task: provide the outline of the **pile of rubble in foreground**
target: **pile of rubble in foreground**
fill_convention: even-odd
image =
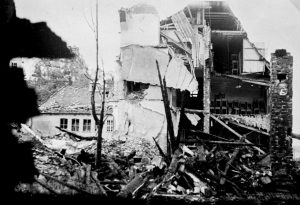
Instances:
[[[39,173],[36,177],[34,184],[21,184],[16,187],[17,192],[24,192],[60,195],[75,195],[77,194],[107,196],[136,199],[148,199],[152,196],[181,197],[192,196],[202,200],[212,200],[224,197],[247,197],[247,195],[268,190],[272,190],[272,175],[269,165],[269,155],[263,156],[258,156],[252,146],[247,146],[243,143],[237,144],[227,144],[209,145],[200,143],[189,146],[181,145],[174,153],[171,158],[157,155],[156,152],[147,152],[149,156],[144,156],[136,155],[143,150],[154,149],[146,143],[140,143],[136,148],[126,152],[120,152],[119,147],[126,142],[116,140],[104,143],[104,154],[102,160],[102,164],[100,169],[95,169],[94,164],[94,154],[90,151],[94,149],[95,142],[75,153],[70,154],[64,149],[59,151],[48,147],[39,140],[33,139],[34,149],[35,165]],[[70,141],[73,139],[65,137]]]

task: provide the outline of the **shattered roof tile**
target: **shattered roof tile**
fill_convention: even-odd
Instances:
[[[46,102],[42,104],[39,108],[42,113],[90,113],[91,109],[91,103],[90,101],[91,97],[90,92],[88,87],[87,87],[66,86],[49,98]],[[100,104],[101,103],[101,99],[99,95],[95,95],[95,100],[96,104]]]

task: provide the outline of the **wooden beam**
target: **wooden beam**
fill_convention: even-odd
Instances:
[[[229,161],[226,164],[226,166],[222,177],[220,181],[220,183],[222,186],[225,182],[226,181],[225,176],[226,176],[229,169],[231,165],[236,158],[240,150],[240,148],[238,147],[236,148],[235,148],[234,152],[231,157]],[[239,143],[243,142],[244,141],[246,137],[244,135],[241,139],[240,137]]]
[[[247,79],[241,76],[229,75],[223,74],[220,76],[223,76],[234,79],[239,80],[243,82],[254,84],[265,86],[269,87],[272,84],[265,82],[260,81],[253,79],[254,80],[250,79]]]
[[[184,46],[182,46],[177,42],[175,41],[177,40],[175,40],[161,32],[160,35],[166,38],[171,42],[175,44],[176,46],[180,48],[184,51],[190,55],[192,55],[191,49],[190,51],[189,49],[182,47]]]
[[[191,143],[198,143],[202,141],[205,143],[212,144],[228,145],[237,146],[255,146],[257,145],[247,143],[237,142],[220,141],[214,141],[206,140],[190,139],[191,140],[186,140],[186,142]]]
[[[252,83],[250,84],[255,84],[268,87],[272,84],[270,84],[266,83],[257,81],[248,80],[244,80],[242,79],[243,82]]]
[[[165,79],[162,79],[161,75],[158,61],[156,59],[156,63],[160,84],[162,96],[163,101],[164,105],[167,122],[168,133],[169,133],[171,144],[171,148],[172,148],[171,152],[175,151],[176,150],[178,145],[176,144],[177,142],[175,138],[174,130],[173,125],[172,118],[170,110],[170,102],[169,104],[167,89]]]
[[[213,115],[210,115],[210,117],[222,125],[231,132],[235,135],[239,137],[241,139],[244,137],[238,133],[227,125],[222,121]],[[262,150],[259,148],[255,146],[253,148],[260,152],[261,153],[265,155],[266,153]],[[245,143],[246,142],[250,144],[252,144],[249,140],[245,139]]]
[[[68,134],[80,140],[85,140],[89,141],[93,140],[97,140],[97,137],[89,136],[91,137],[84,137],[79,135],[74,132],[70,131],[66,129],[61,128],[57,126],[54,127],[58,129],[59,129],[59,130]]]
[[[189,6],[187,6],[187,7],[191,20],[193,17]]]
[[[192,74],[195,74],[195,68],[194,66],[191,58],[185,50],[185,53],[189,63],[191,71],[192,71]],[[187,50],[188,50],[188,49],[184,43],[182,41],[178,33],[178,31],[174,31],[175,35],[176,35],[180,42],[181,46]]]
[[[247,35],[245,31],[237,31],[221,30],[213,30],[212,33],[212,35],[219,35],[231,37],[239,37],[241,38],[246,36]]]
[[[240,127],[254,131],[258,133],[259,133],[270,136],[270,134],[268,133],[255,128],[254,128],[241,124],[231,121],[228,121],[232,124]]]
[[[185,113],[205,113],[204,110],[190,109],[185,108],[184,112],[185,110]]]
[[[196,130],[188,130],[188,132],[197,133],[201,134],[202,136],[206,136],[206,137],[218,139],[224,141],[230,141],[228,139],[218,136],[203,132],[204,131]]]

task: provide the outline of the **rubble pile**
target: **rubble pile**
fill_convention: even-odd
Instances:
[[[103,140],[103,149],[102,164],[100,169],[96,170],[94,165],[95,159],[94,154],[96,150],[96,140],[80,140],[71,135],[63,133],[53,136],[49,136],[37,138],[35,134],[28,132],[28,128],[15,133],[21,143],[25,141],[31,141],[33,145],[34,164],[37,170],[34,184],[29,184],[21,183],[16,188],[16,192],[40,194],[56,194],[72,195],[76,194],[101,195],[115,195],[120,192],[131,179],[135,177],[136,173],[140,170],[145,170],[145,166],[150,164],[150,157],[157,155],[155,146],[144,139],[135,139],[123,137],[110,140]]]
[[[153,143],[146,139],[141,137],[133,136],[125,135],[127,136],[122,136],[115,139],[108,139],[103,141],[103,152],[108,155],[112,155],[117,154],[121,156],[125,156],[132,152],[134,149],[136,152],[136,156],[141,157],[146,157],[151,158],[157,155],[159,155],[159,153],[157,149]]]
[[[235,148],[232,146],[214,146],[200,145],[198,146],[192,146],[189,148],[185,146],[175,152],[170,166],[174,167],[168,171],[169,176],[168,177],[158,190],[157,193],[180,194],[187,195],[185,194],[198,195],[204,197],[235,195],[240,197],[255,192],[270,188],[272,175],[269,165],[269,155],[264,158],[257,156],[251,148],[244,146]]]
[[[132,102],[138,102],[144,99],[145,95],[146,95],[143,90],[139,91],[135,91],[131,93],[126,96],[126,100],[130,100]]]
[[[230,140],[224,141],[209,141],[219,143],[208,143],[208,140],[201,140],[196,143],[188,145],[180,144],[178,149],[169,157],[160,152],[152,151],[148,150],[158,150],[152,144],[141,139],[121,137],[110,140],[104,140],[103,149],[102,164],[98,170],[94,165],[95,160],[94,155],[96,147],[96,140],[88,141],[93,143],[87,144],[77,153],[69,152],[65,149],[58,150],[48,147],[50,139],[45,139],[45,144],[41,141],[34,138],[30,139],[34,145],[34,163],[38,171],[33,184],[20,184],[15,191],[23,192],[61,195],[74,195],[78,194],[148,200],[158,196],[165,197],[193,197],[199,200],[210,201],[222,198],[247,197],[254,194],[272,190],[273,186],[272,175],[270,167],[270,155],[261,155],[254,149],[253,145],[245,143],[243,138],[237,141]],[[64,135],[57,135],[51,140],[72,140],[77,143],[72,137]],[[29,140],[29,135],[23,133],[24,137],[19,138]]]
[[[95,195],[104,194],[104,193],[101,187],[97,176],[97,172],[91,170],[91,165],[83,163],[82,161],[79,161],[71,155],[66,154],[65,149],[63,149],[59,152],[49,148],[33,138],[32,143],[34,146],[33,150],[34,162],[35,166],[37,170],[37,174],[35,177],[35,182],[32,184],[26,184],[22,183],[17,186],[16,189],[17,192],[28,192],[36,194],[56,194],[54,195],[63,194],[69,195],[80,194]]]

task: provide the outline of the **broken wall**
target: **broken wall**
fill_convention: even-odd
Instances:
[[[119,11],[120,15],[121,33],[121,47],[127,46],[132,44],[146,46],[158,46],[160,42],[160,21],[158,13],[154,7],[143,4],[139,4],[129,9],[122,9]]]
[[[220,94],[221,93],[225,94],[225,99],[229,101],[237,101],[251,103],[254,101],[252,100],[266,101],[266,94],[267,92],[265,86],[262,86],[249,83],[244,83],[239,80],[231,79],[224,77],[220,77],[214,76],[216,77],[212,77],[211,84],[211,100],[214,100],[216,95]]]
[[[175,136],[177,137],[180,114],[177,108],[177,94],[178,90],[186,90],[193,92],[198,90],[198,83],[195,77],[186,67],[183,60],[175,56],[170,57],[167,46],[159,46],[160,36],[160,22],[155,8],[151,6],[138,4],[129,9],[124,9],[120,10],[121,36],[122,41],[121,45],[120,66],[117,81],[116,83],[119,97],[118,110],[118,135],[126,135],[136,137],[143,137],[153,143],[153,137],[158,141],[163,151],[167,152],[167,123],[165,111],[160,85],[158,70],[156,63],[157,61],[161,77],[165,78],[168,96]]]
[[[191,92],[194,92],[198,90],[198,83],[194,75],[190,72],[184,64],[183,60],[177,57],[170,59],[168,53],[167,53],[161,49],[150,47],[145,47],[133,45],[122,48],[121,55],[121,62],[122,66],[120,70],[121,76],[124,80],[139,83],[149,84],[161,86],[160,85],[156,63],[157,60],[161,76],[166,79],[166,85],[168,88],[179,89],[182,91],[187,90]]]
[[[119,120],[118,118],[119,123],[117,128],[119,135],[126,135],[134,137],[142,137],[146,139],[152,143],[154,142],[152,138],[154,137],[161,147],[166,153],[167,149],[167,123],[165,115],[165,110],[162,98],[160,87],[150,85],[149,88],[143,91],[144,95],[143,99],[135,101],[131,100],[123,100],[118,103],[118,107],[119,113],[118,112]],[[171,112],[175,135],[177,135],[180,115],[180,111],[173,108]],[[173,93],[169,89],[168,94]],[[169,95],[169,99],[173,96]],[[172,104],[172,101],[169,102]]]

